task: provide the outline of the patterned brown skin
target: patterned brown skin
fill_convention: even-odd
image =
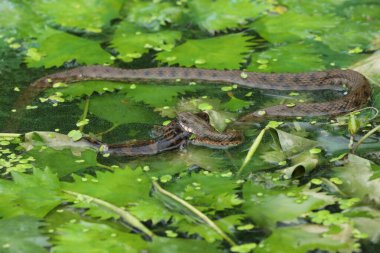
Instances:
[[[234,130],[228,130],[222,133],[215,130],[210,124],[208,118],[206,119],[199,114],[195,114],[188,112],[182,112],[177,114],[177,120],[179,125],[183,130],[185,132],[193,133],[193,137],[189,139],[189,142],[194,145],[204,146],[212,148],[225,149],[239,145],[243,142],[243,135],[241,132]]]
[[[97,140],[90,138],[84,138],[99,150],[97,151],[102,154],[109,154],[113,156],[133,157],[140,156],[149,155],[153,155],[161,153],[167,151],[179,148],[184,145],[185,145],[191,133],[183,131],[180,127],[178,123],[174,120],[168,125],[164,127],[163,132],[160,137],[154,140],[141,140],[134,141],[134,140],[123,143],[115,144],[105,144]]]
[[[69,83],[86,80],[105,80],[129,82],[134,81],[174,81],[180,79],[183,81],[210,82],[225,84],[238,84],[247,87],[278,90],[303,90],[307,91],[328,90],[342,90],[347,89],[347,94],[340,98],[332,101],[317,103],[300,103],[292,107],[284,105],[280,105],[264,108],[258,111],[252,112],[238,119],[239,122],[254,121],[260,120],[264,118],[269,118],[305,116],[334,116],[350,112],[359,108],[366,104],[369,100],[371,96],[371,88],[366,78],[359,73],[351,70],[332,70],[316,72],[298,73],[299,74],[285,73],[272,74],[264,73],[248,72],[237,70],[211,70],[191,68],[183,68],[169,67],[142,69],[126,69],[104,66],[84,66],[60,72],[46,76],[32,83],[28,89],[19,100],[19,104],[26,104],[25,101],[35,97],[38,93],[47,88],[52,87],[54,83],[60,82]],[[223,146],[230,141],[235,143],[240,138],[241,134],[235,131],[223,134],[206,130],[208,134],[196,140],[212,143],[212,145],[205,144],[205,146]],[[194,126],[190,131],[196,131]]]

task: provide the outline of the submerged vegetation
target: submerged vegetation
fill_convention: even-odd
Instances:
[[[379,78],[379,53],[380,3],[369,0],[309,1],[287,0],[153,0],[2,0],[0,4],[0,104],[0,126],[3,132],[13,128],[13,133],[0,133],[0,252],[14,253],[73,252],[207,252],[304,253],[316,250],[331,252],[376,252],[380,245],[380,165],[379,118],[376,111],[380,109]],[[16,108],[15,102],[27,85],[41,76],[74,66],[93,64],[112,65],[127,68],[163,66],[178,66],[214,69],[240,69],[263,72],[296,72],[355,67],[374,83],[373,106],[335,119],[294,119],[282,122],[273,121],[253,124],[245,128],[246,143],[230,150],[216,150],[188,145],[185,149],[149,157],[118,159],[100,155],[79,139],[86,133],[108,143],[131,139],[149,139],[154,125],[167,125],[179,111],[207,112],[215,128],[221,132],[242,113],[278,103],[290,104],[322,98],[301,92],[281,93],[245,89],[234,85],[221,86],[196,83],[124,83],[104,81],[81,82],[70,85],[59,83],[24,108]]]

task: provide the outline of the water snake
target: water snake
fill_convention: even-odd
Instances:
[[[331,90],[347,90],[346,95],[332,101],[312,103],[300,103],[290,107],[286,105],[277,105],[249,113],[239,118],[238,121],[250,121],[264,118],[306,116],[333,116],[353,111],[365,105],[371,97],[371,88],[366,78],[359,73],[351,70],[333,70],[292,74],[294,73],[261,73],[236,70],[213,70],[192,68],[170,67],[163,67],[143,69],[124,69],[106,66],[83,66],[45,76],[33,82],[19,99],[19,104],[23,104],[42,91],[53,86],[53,84],[59,82],[70,83],[87,80],[104,80],[130,82],[143,81],[174,81],[179,79],[183,81],[211,82],[225,84],[236,84],[253,88],[280,90],[303,90],[308,91]],[[184,132],[189,132],[195,135],[201,143],[216,147],[231,143],[237,144],[242,141],[241,134],[233,130],[227,133],[218,133],[207,127],[201,127],[197,124],[192,126],[182,126]]]
[[[106,144],[99,141],[93,138],[85,137],[84,139],[92,144],[91,146],[95,147],[99,153],[104,154],[109,154],[113,156],[136,157],[136,156],[153,155],[178,148],[186,144],[191,133],[183,130],[175,119],[161,130],[161,134],[156,139],[146,140],[134,140],[128,141],[124,143],[112,144]]]

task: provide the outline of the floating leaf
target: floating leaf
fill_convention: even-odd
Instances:
[[[175,106],[178,101],[179,95],[184,94],[187,92],[194,91],[198,88],[194,86],[174,85],[165,85],[153,84],[151,85],[136,85],[135,89],[129,89],[127,93],[127,97],[135,101],[140,102],[140,101],[153,107]]]
[[[70,148],[74,155],[80,156],[81,151],[93,148],[92,144],[89,142],[84,140],[78,141],[83,137],[81,132],[77,130],[72,130],[66,135],[54,132],[46,132],[40,131],[30,132],[25,134],[25,141],[21,145],[28,151],[36,147],[40,147],[44,146],[52,148],[56,150],[60,150]]]
[[[119,58],[126,62],[129,62],[136,58],[139,58],[145,53],[152,49],[159,51],[164,50],[171,50],[174,46],[175,42],[181,38],[181,32],[170,30],[165,30],[154,32],[149,32],[130,23],[124,21],[119,24],[116,30],[110,45],[119,53],[118,58]]]
[[[320,52],[316,50],[313,46],[302,43],[290,43],[292,44],[283,45],[275,47],[270,48],[266,51],[254,53],[252,55],[252,63],[248,66],[248,70],[264,72],[303,72],[315,70],[323,70],[325,64],[322,59]]]
[[[206,175],[202,174],[195,174],[190,177],[185,177],[175,183],[170,185],[167,187],[168,191],[177,193],[175,194],[184,199],[191,198],[189,203],[207,210],[211,208],[217,210],[223,210],[241,204],[242,201],[238,197],[235,192],[235,188],[238,186],[234,179],[229,177],[224,177],[221,175],[216,175],[210,174]]]
[[[49,68],[54,66],[58,67],[64,64],[65,62],[75,60],[79,63],[84,64],[98,64],[111,63],[112,61],[109,54],[101,48],[98,42],[86,39],[63,32],[53,31],[49,31],[46,35],[42,36],[37,39],[38,47],[29,48],[27,56],[25,60],[29,67],[42,67]],[[33,55],[29,52],[34,52]]]
[[[85,150],[79,154],[74,155],[71,149],[56,150],[52,148],[35,147],[35,148],[29,151],[28,150],[28,154],[35,158],[34,165],[39,168],[48,168],[55,173],[60,177],[62,177],[74,172],[87,168],[97,166],[97,160],[96,162],[97,152],[94,150]]]
[[[270,42],[274,43],[293,42],[303,39],[312,38],[317,35],[320,35],[324,31],[334,28],[340,21],[340,19],[331,15],[316,15],[302,14],[291,11],[289,11],[281,15],[266,16],[253,23],[250,27],[259,33],[263,37]]]
[[[346,5],[343,5],[345,8],[339,10],[344,14],[344,16],[351,20],[357,21],[361,21],[366,22],[370,20],[375,23],[379,20],[380,14],[380,8],[379,3],[371,2],[366,3],[364,2],[362,3],[352,4],[351,5],[349,1]]]
[[[380,26],[380,22],[374,23],[374,24],[359,22],[343,22],[321,36],[323,43],[327,45],[332,49],[338,52],[350,52],[350,50],[357,48],[362,51],[365,49],[369,49],[371,41],[375,39],[375,37],[379,35]]]
[[[248,18],[256,18],[267,10],[271,6],[265,1],[260,1],[238,0],[234,1],[224,0],[219,0],[215,1],[209,0],[193,0],[189,2],[189,16],[200,28],[212,33],[216,31],[226,30],[228,28],[236,28],[246,23]]]
[[[126,233],[111,227],[104,224],[91,223],[83,221],[78,222],[80,223],[69,223],[58,228],[58,235],[54,238],[57,242],[50,252],[58,253],[74,252],[78,250],[78,245],[80,245],[80,252],[87,253],[93,253],[95,249],[100,252],[110,252],[119,253],[126,252],[137,253],[146,249],[146,242],[137,234]]]
[[[253,102],[240,99],[233,96],[232,96],[228,102],[223,105],[224,108],[234,112],[236,112],[244,108],[246,108],[253,104]]]
[[[204,224],[195,223],[193,222],[189,222],[185,220],[184,220],[178,223],[178,230],[181,232],[187,233],[189,235],[187,236],[192,236],[197,235],[203,238],[208,242],[210,243],[214,243],[216,241],[220,241],[224,239],[221,236],[208,226]]]
[[[314,225],[300,225],[298,226],[281,227],[274,230],[270,236],[266,239],[255,249],[255,253],[287,252],[300,253],[305,253],[316,249],[331,252],[339,251],[344,249],[348,252],[355,252],[355,241],[351,238],[352,228],[349,227],[344,229],[341,233],[327,234],[330,230],[326,227]]]
[[[0,11],[2,14],[0,17],[0,29],[3,34],[10,36],[14,36],[18,38],[27,38],[32,37],[39,34],[45,30],[45,25],[43,22],[42,18],[31,10],[31,6],[28,2],[6,1],[0,1]]]
[[[164,26],[168,23],[175,23],[179,21],[182,15],[182,11],[180,7],[176,6],[169,2],[158,2],[160,1],[148,2],[139,1],[129,4],[125,4],[128,12],[127,19],[129,22],[134,23],[141,27],[145,28],[152,31],[159,31],[161,26]]]
[[[33,0],[33,9],[43,16],[57,24],[64,27],[83,29],[90,32],[101,32],[102,28],[110,23],[111,20],[117,18],[123,1],[117,0],[104,0],[100,1],[94,0],[67,0],[63,1],[57,0],[48,1],[40,0]]]
[[[349,217],[354,221],[355,225],[362,233],[366,233],[372,243],[378,243],[380,240],[380,234],[379,230],[380,224],[380,211],[377,209],[372,208],[367,206],[360,206],[348,210],[343,214],[347,217]]]
[[[151,186],[150,181],[146,176],[141,169],[133,170],[129,168],[124,169],[119,169],[114,172],[116,173],[104,172],[97,172],[96,177],[88,175],[82,177],[73,175],[75,181],[72,183],[64,183],[64,189],[67,190],[88,195],[111,203],[118,206],[124,206],[141,201],[145,199],[149,199],[149,194]]]
[[[89,110],[92,113],[101,118],[109,121],[116,125],[132,123],[158,123],[160,120],[159,116],[150,109],[134,102],[130,99],[124,97],[126,96],[122,94],[108,94],[91,99]]]
[[[149,246],[149,252],[154,253],[168,253],[166,252],[175,253],[190,253],[197,252],[218,253],[222,253],[223,251],[219,249],[217,244],[211,244],[201,240],[186,239],[178,238],[171,238],[155,237],[152,242]]]
[[[0,179],[0,198],[2,202],[0,206],[0,216],[6,218],[21,215],[28,215],[42,218],[55,207],[60,204],[61,200],[59,192],[60,188],[57,176],[48,170],[43,171],[38,169],[34,169],[33,174],[25,174],[16,172],[12,172],[13,181]]]
[[[341,4],[347,2],[346,0],[333,0],[315,1],[301,2],[297,0],[281,0],[282,5],[283,4],[287,7],[292,11],[303,14],[307,14],[314,15],[317,13],[326,14],[332,13],[336,13],[339,9]]]
[[[146,222],[146,221],[150,221],[154,224],[156,224],[161,221],[167,222],[173,216],[173,212],[169,211],[161,202],[154,198],[149,199],[149,201],[145,200],[138,201],[135,205],[127,209],[138,218],[143,221]]]
[[[116,90],[122,90],[127,88],[129,84],[121,82],[103,81],[84,81],[82,82],[76,82],[75,84],[71,84],[66,87],[62,88],[58,88],[50,89],[46,92],[48,95],[53,94],[58,91],[62,93],[62,95],[66,100],[71,101],[75,99],[78,99],[84,96],[89,96],[95,93],[99,94],[103,94],[107,92],[112,92]]]
[[[316,146],[318,142],[308,139],[292,134],[276,129],[277,130],[275,130],[279,138],[279,140],[282,150],[288,154],[288,155],[300,153],[304,151],[312,148]]]
[[[240,64],[245,62],[243,55],[249,51],[248,46],[253,44],[246,41],[250,39],[240,32],[235,34],[230,34],[206,39],[188,40],[184,43],[174,48],[168,52],[161,52],[157,54],[156,59],[162,62],[164,62],[170,65],[177,64],[188,67],[194,66],[202,68],[207,68],[222,69],[226,68],[231,69],[236,69],[240,68]],[[228,50],[229,54],[224,53]]]
[[[303,187],[287,187],[269,188],[257,183],[246,183],[243,188],[243,196],[245,201],[243,204],[243,209],[251,219],[259,225],[268,228],[273,228],[277,222],[283,221],[281,222],[291,221],[308,212],[325,206],[335,202],[334,197],[328,195],[319,191],[319,189],[310,189],[307,185]]]
[[[348,158],[347,164],[341,167],[337,167],[333,169],[334,176],[340,178],[344,183],[338,186],[340,190],[349,196],[356,197],[360,198],[363,202],[369,202],[369,203],[373,201],[378,204],[380,203],[380,178],[370,180],[373,173],[371,165],[369,160],[350,154]]]
[[[6,253],[46,253],[49,251],[45,248],[51,246],[48,242],[48,237],[42,234],[39,228],[43,225],[37,218],[26,216],[18,216],[13,218],[3,219],[0,220],[0,242],[1,252]]]

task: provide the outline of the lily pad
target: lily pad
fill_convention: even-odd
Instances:
[[[302,39],[313,38],[316,36],[320,35],[325,31],[335,27],[342,19],[332,15],[320,15],[316,14],[312,15],[304,13],[298,13],[291,11],[289,11],[281,15],[266,16],[252,23],[250,27],[259,33],[263,37],[270,42],[275,43],[291,42],[298,41]]]
[[[25,55],[27,55],[25,60],[29,67],[42,67],[49,68],[54,66],[58,67],[64,64],[65,62],[75,60],[79,63],[86,64],[99,64],[110,63],[112,62],[110,54],[103,50],[98,42],[86,39],[63,32],[53,31],[48,31],[45,35],[38,38],[37,41],[37,47],[30,47]]]
[[[16,1],[0,1],[0,11],[2,14],[0,18],[0,29],[3,35],[11,36],[15,36],[17,38],[23,38],[27,39],[33,36],[35,36],[45,31],[45,25],[42,18],[33,11],[30,4],[25,2],[21,3]]]
[[[89,32],[101,32],[103,27],[109,24],[111,20],[118,17],[120,9],[122,5],[122,1],[118,0],[105,0],[101,1],[93,0],[67,0],[63,1],[57,0],[48,1],[40,0],[33,0],[33,9],[46,18],[54,23],[64,27],[73,28],[77,28],[85,30]]]
[[[108,94],[98,97],[92,98],[90,103],[89,110],[93,114],[114,124],[114,125],[118,125],[132,123],[160,123],[160,117],[150,109],[134,102],[130,99],[126,98],[124,94]]]
[[[50,246],[47,236],[42,234],[40,227],[44,224],[35,217],[25,216],[17,216],[17,217],[6,219],[0,219],[0,226],[1,227],[0,234],[0,243],[3,253],[16,253],[20,252],[27,253],[47,253],[46,247]]]
[[[343,167],[337,167],[333,169],[334,176],[340,178],[343,182],[343,184],[339,185],[339,189],[349,196],[357,197],[368,203],[374,202],[378,204],[380,203],[380,178],[370,180],[373,173],[371,165],[369,160],[360,157],[355,155],[349,154],[347,162]]]
[[[241,33],[237,33],[235,34],[231,34],[219,36],[211,38],[193,40],[189,39],[184,43],[174,48],[168,52],[161,52],[156,55],[156,59],[171,65],[177,64],[188,67],[194,66],[202,68],[221,69],[227,68],[230,69],[240,69],[240,64],[245,62],[243,54],[248,53],[249,49],[248,47],[255,44],[248,42],[250,38]],[[227,50],[230,54],[224,54]]]
[[[55,239],[58,243],[52,248],[52,252],[57,253],[73,252],[78,250],[78,241],[81,241],[80,251],[84,253],[90,253],[94,252],[94,248],[102,252],[111,252],[108,250],[112,249],[112,252],[118,253],[127,252],[136,253],[140,252],[146,248],[146,242],[141,239],[139,235],[123,232],[104,224],[91,223],[85,221],[81,221],[77,223],[68,223],[58,228],[58,233]]]
[[[175,23],[179,22],[182,16],[182,10],[180,6],[177,6],[169,2],[164,2],[156,1],[150,2],[138,1],[134,1],[130,3],[127,3],[125,7],[127,10],[127,19],[130,23],[134,23],[139,26],[151,31],[158,31],[162,27],[169,23]]]
[[[318,191],[318,189],[310,189],[307,185],[303,187],[285,187],[269,188],[257,183],[246,183],[243,188],[243,198],[246,200],[243,204],[243,209],[251,219],[264,228],[274,228],[277,222],[289,222],[293,221],[300,216],[315,209],[321,208],[327,205],[334,203],[335,201],[334,197]]]
[[[344,249],[348,252],[353,252],[355,248],[355,241],[350,237],[352,228],[347,228],[340,233],[329,235],[331,236],[326,236],[329,230],[328,228],[322,226],[312,225],[302,225],[298,226],[283,227],[275,229],[271,235],[260,244],[255,250],[255,252],[260,253],[283,252],[306,253],[316,249],[323,250],[330,252],[335,252]]]
[[[164,50],[166,51],[171,50],[174,46],[176,41],[182,37],[181,32],[176,31],[172,30],[150,31],[144,29],[134,25],[129,22],[124,21],[119,24],[116,30],[111,42],[111,46],[119,53],[118,58],[126,62],[129,62],[137,58],[140,58],[143,54],[148,52],[152,49],[158,51]]]
[[[266,1],[260,1],[238,0],[234,1],[224,0],[219,0],[215,1],[209,0],[193,0],[189,2],[189,17],[202,29],[204,29],[211,33],[228,29],[229,28],[236,28],[246,23],[248,18],[256,18],[267,10],[271,5]]]
[[[15,217],[21,215],[33,216],[35,217],[42,218],[54,208],[60,204],[61,200],[59,182],[57,176],[48,170],[43,171],[38,169],[34,169],[33,175],[15,172],[12,172],[13,181],[2,179],[0,179],[0,197],[2,201],[2,205],[0,207],[0,215],[4,218]]]
[[[292,43],[283,45],[280,46],[272,47],[265,51],[252,54],[252,63],[248,66],[248,70],[263,72],[304,72],[309,71],[322,70],[325,68],[325,64],[319,51],[309,44],[301,43]]]

